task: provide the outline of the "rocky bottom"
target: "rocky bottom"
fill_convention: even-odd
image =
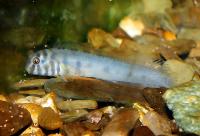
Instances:
[[[15,135],[26,136],[30,135],[41,136],[45,135],[52,136],[101,136],[99,135],[106,136],[143,136],[166,135],[189,135],[181,130],[173,119],[170,111],[168,110],[162,97],[163,93],[167,90],[164,88],[144,88],[138,85],[130,85],[118,83],[112,83],[100,80],[87,78],[73,77],[75,78],[55,79],[36,79],[23,81],[15,84],[14,88],[18,90],[17,92],[8,94],[1,95],[0,100],[0,135]]]

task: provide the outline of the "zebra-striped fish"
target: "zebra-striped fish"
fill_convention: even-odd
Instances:
[[[110,81],[118,81],[123,82],[140,84],[146,87],[170,87],[172,83],[171,79],[164,72],[156,70],[151,68],[136,64],[130,64],[109,58],[108,57],[98,56],[92,54],[76,51],[65,49],[57,49],[53,48],[51,49],[47,49],[41,50],[30,55],[26,65],[26,71],[30,74],[44,76],[66,76],[64,75],[73,76],[91,77],[95,78]]]

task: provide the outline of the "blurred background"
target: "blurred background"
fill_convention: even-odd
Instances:
[[[24,70],[24,65],[29,51],[33,50],[42,49],[46,47],[54,47],[60,43],[67,42],[87,42],[87,32],[94,27],[103,29],[106,31],[111,32],[116,29],[120,20],[127,15],[134,15],[139,13],[144,14],[142,13],[156,12],[157,14],[161,14],[161,18],[166,19],[166,9],[169,9],[169,13],[171,13],[170,9],[175,8],[181,9],[185,9],[185,7],[194,6],[195,1],[189,0],[153,0],[150,2],[147,0],[103,0],[99,1],[95,0],[5,0],[0,0],[0,71],[0,90],[8,90],[10,85],[14,82],[21,80],[26,74]],[[177,32],[176,28],[172,24],[163,22],[164,26],[171,31]],[[195,6],[199,6],[197,0]],[[176,22],[176,25],[181,25]]]
[[[44,48],[46,45],[50,46],[60,42],[85,42],[87,33],[90,28],[94,27],[99,27],[109,31],[113,30],[117,25],[119,20],[124,16],[130,12],[130,5],[138,1],[128,0],[124,1],[116,0],[104,0],[100,1],[92,0],[10,0],[6,1],[2,0],[0,2],[0,60],[0,89],[8,89],[9,85],[14,82],[23,78],[24,74],[24,64],[29,50],[40,48]]]

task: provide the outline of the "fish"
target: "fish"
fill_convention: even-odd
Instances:
[[[172,85],[172,81],[170,77],[166,73],[161,70],[150,68],[142,65],[136,64],[131,64],[117,60],[112,58],[101,56],[96,55],[84,52],[77,51],[66,49],[51,48],[47,49],[40,50],[34,53],[29,55],[25,68],[28,74],[34,75],[45,76],[61,77],[68,76],[73,76],[88,77],[115,82],[122,82],[134,84],[139,84],[145,87],[151,87],[155,88],[164,87],[169,87]]]

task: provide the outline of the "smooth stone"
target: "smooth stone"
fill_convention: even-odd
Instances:
[[[134,129],[134,131],[133,136],[155,136],[151,130],[147,127],[145,126],[141,126]]]
[[[62,121],[58,113],[54,112],[54,110],[53,109],[49,107],[45,107],[41,112],[38,118],[38,122],[41,127],[46,129],[49,130],[53,130],[61,128],[63,123],[62,122]]]
[[[136,109],[130,108],[123,108],[125,109],[121,109],[116,113],[108,124],[105,128],[103,133],[102,136],[127,136],[129,133],[134,127],[136,123],[139,118],[139,113]]]
[[[18,105],[9,102],[1,101],[0,102],[0,134],[1,136],[5,136],[12,135],[16,133],[20,130],[22,129],[31,123],[31,118],[30,114],[27,110],[23,108]]]

